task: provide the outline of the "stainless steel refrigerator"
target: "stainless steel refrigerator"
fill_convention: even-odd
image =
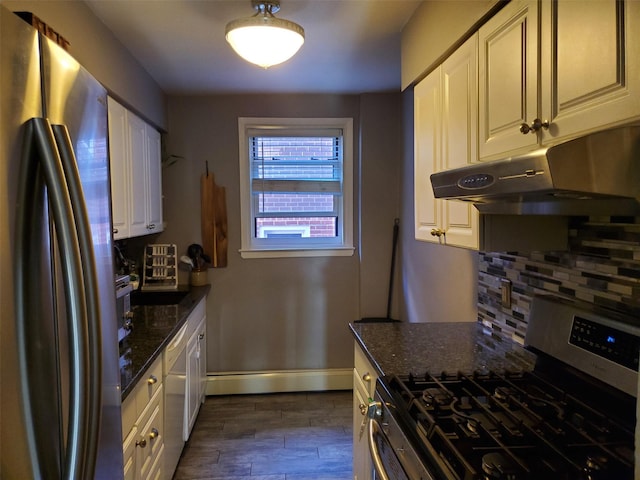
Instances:
[[[0,427],[1,479],[117,479],[123,477],[119,371],[111,229],[106,90],[66,52],[36,31],[0,4]]]

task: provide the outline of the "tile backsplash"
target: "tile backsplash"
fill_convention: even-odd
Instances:
[[[577,299],[626,314],[635,318],[640,326],[640,217],[573,217],[570,224],[568,250],[561,252],[536,252],[524,255],[516,253],[481,252],[479,262],[478,295],[478,320],[498,333],[522,343],[526,332],[532,298],[534,294],[542,293]],[[507,309],[501,305],[501,279],[508,279],[512,284],[511,306]]]

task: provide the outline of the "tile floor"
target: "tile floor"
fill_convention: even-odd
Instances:
[[[189,441],[186,445],[174,476],[174,480],[352,480],[352,391],[339,392],[297,393],[229,396],[209,396],[201,409]]]

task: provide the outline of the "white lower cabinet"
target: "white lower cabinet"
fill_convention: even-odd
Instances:
[[[180,330],[176,333],[162,353],[153,363],[122,404],[122,418],[124,469],[124,480],[171,480],[184,444],[188,439],[206,394],[206,296],[195,307]]]
[[[164,471],[163,461],[164,439],[164,396],[162,380],[162,355],[152,365],[138,384],[125,400],[122,405],[122,418],[124,469],[124,478],[128,480],[146,480],[162,478]]]
[[[368,424],[365,416],[367,407],[369,403],[369,399],[373,397],[377,378],[377,374],[359,346],[355,343],[354,354],[353,406],[353,476],[354,480],[372,480],[373,476],[373,465],[369,451],[368,440]]]
[[[186,404],[186,418],[184,434],[184,441],[188,440],[199,411],[200,405],[204,402],[206,382],[206,320],[205,301],[204,298],[188,319],[189,324],[188,331],[190,335],[187,345],[187,381]]]

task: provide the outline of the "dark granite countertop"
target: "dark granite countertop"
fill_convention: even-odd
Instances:
[[[133,329],[129,335],[123,341],[120,347],[121,400],[124,400],[147,370],[182,326],[199,301],[210,292],[210,285],[199,287],[180,286],[180,290],[187,291],[186,297],[177,304],[169,305],[134,305],[135,294],[132,295]],[[153,293],[158,296],[162,293]]]
[[[449,372],[471,373],[477,371],[526,371],[534,369],[535,355],[510,339],[504,340],[492,334],[491,330],[476,322],[442,323],[400,323],[362,323],[350,324],[351,331],[369,359],[380,375],[399,374],[397,375]]]

